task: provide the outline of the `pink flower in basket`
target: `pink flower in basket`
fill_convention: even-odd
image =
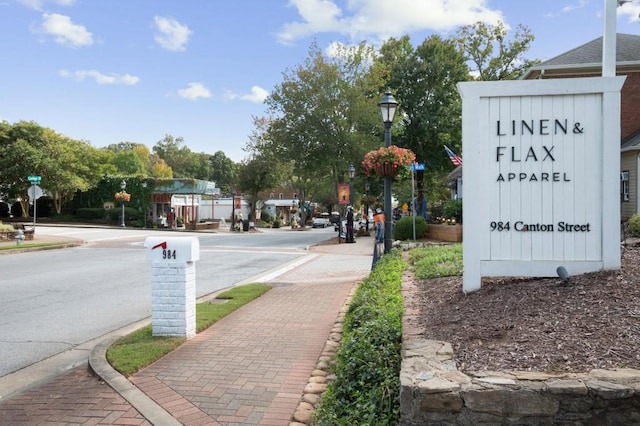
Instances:
[[[365,154],[362,164],[367,176],[374,174],[381,176],[395,176],[400,168],[407,166],[415,162],[416,157],[414,152],[408,149],[399,147],[394,145],[387,147],[383,147]]]
[[[119,191],[121,192],[116,192],[114,196],[115,199],[120,202],[129,202],[131,198],[131,194],[128,193],[124,191]]]

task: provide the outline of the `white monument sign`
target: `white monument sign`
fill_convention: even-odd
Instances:
[[[481,289],[481,276],[555,276],[558,266],[564,266],[570,275],[620,267],[620,214],[619,191],[620,137],[620,91],[625,77],[606,77],[490,82],[465,82],[458,85],[463,101],[463,150],[464,156],[463,181],[466,188],[463,213],[463,291],[469,292]]]

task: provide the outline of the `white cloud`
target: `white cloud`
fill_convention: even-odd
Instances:
[[[640,22],[640,5],[637,3],[628,2],[617,8],[617,15],[627,17],[627,20],[629,23]]]
[[[238,99],[255,103],[262,103],[269,96],[269,92],[259,86],[252,86],[250,93],[241,95],[236,93],[232,91],[226,91],[223,95],[224,100],[228,101],[232,101]]]
[[[195,100],[199,98],[209,98],[212,96],[210,90],[205,86],[201,83],[195,82],[188,83],[188,88],[178,90],[177,92],[179,96],[186,99]]]
[[[92,45],[93,41],[92,35],[84,26],[75,24],[71,20],[69,16],[53,13],[52,14],[44,13],[41,30],[48,35],[52,35],[57,43],[64,45],[68,45],[72,47],[80,47]]]
[[[262,103],[268,97],[269,93],[268,91],[258,86],[252,86],[250,94],[241,95],[239,99],[245,100],[256,103]]]
[[[192,32],[187,26],[182,24],[174,19],[157,16],[154,18],[156,29],[159,33],[155,35],[155,40],[162,48],[172,51],[184,51],[187,43]]]
[[[139,82],[140,78],[129,74],[120,75],[118,74],[111,74],[107,75],[95,70],[79,70],[72,72],[65,70],[59,71],[59,75],[66,78],[71,78],[77,81],[82,81],[87,78],[94,79],[95,83],[102,84],[134,85]]]
[[[317,33],[334,32],[348,35],[355,41],[371,38],[383,40],[393,36],[397,37],[412,31],[421,31],[425,30],[444,31],[455,29],[462,25],[472,24],[478,21],[494,24],[505,19],[501,11],[490,9],[486,4],[488,0],[396,0],[392,2],[385,0],[352,0],[348,2],[346,11],[339,8],[333,0],[291,0],[290,4],[296,8],[302,20],[285,24],[277,36],[279,41],[285,45]]]
[[[29,8],[40,11],[44,9],[45,4],[50,3],[61,6],[72,6],[77,0],[52,0],[48,1],[46,0],[15,0],[19,3]]]

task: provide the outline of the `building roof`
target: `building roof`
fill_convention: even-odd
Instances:
[[[155,185],[153,193],[180,194],[197,194],[220,195],[220,189],[215,187],[215,182],[193,179],[178,178],[176,179],[168,179],[162,180]]]
[[[602,66],[602,51],[603,37],[599,37],[593,40],[532,67],[525,74],[522,79],[535,79],[549,77],[566,76],[578,74],[601,74]],[[618,33],[616,37],[616,63],[618,72],[623,72],[630,69],[640,70],[640,36],[636,35]]]
[[[631,151],[640,151],[640,131],[638,131],[631,135],[622,141],[621,150],[622,152]]]

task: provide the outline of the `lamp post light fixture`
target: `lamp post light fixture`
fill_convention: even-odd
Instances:
[[[122,210],[121,227],[125,227],[125,215],[124,198],[121,202]],[[120,184],[120,187],[123,192],[125,191],[126,187],[126,181],[123,179]]]
[[[398,103],[388,89],[379,103],[381,114],[384,125],[384,141],[387,148],[391,145],[391,128]],[[388,253],[391,249],[392,245],[392,222],[391,199],[391,176],[384,176],[384,212],[385,216],[384,229],[384,253]]]

